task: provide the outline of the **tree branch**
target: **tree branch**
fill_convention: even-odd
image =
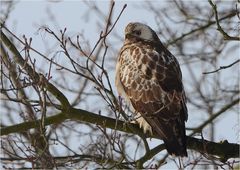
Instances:
[[[230,64],[225,66],[221,66],[216,70],[207,72],[203,72],[203,74],[209,74],[217,72],[223,69],[226,69],[231,67],[239,62],[240,62],[240,59],[237,60]]]
[[[240,41],[240,37],[236,37],[228,35],[222,28],[219,22],[220,20],[218,19],[218,15],[217,8],[216,4],[212,4],[214,3],[210,0],[208,0],[210,4],[211,5],[215,15],[216,25],[217,23],[217,29],[223,36],[225,40],[235,40]],[[237,15],[237,12],[236,13]]]
[[[190,35],[195,33],[196,32],[201,31],[199,30],[204,30],[216,23],[216,21],[209,21],[208,23],[199,27],[188,32],[183,34],[179,37],[175,39],[170,41],[167,43],[165,44],[170,45],[174,44],[178,41],[181,40],[186,37]],[[219,19],[218,21],[220,21],[230,18],[234,17],[236,14],[235,12],[232,12],[227,15]]]
[[[49,82],[48,81],[42,74],[38,74],[23,58],[19,52],[13,44],[2,31],[2,28],[0,34],[0,39],[5,45],[13,54],[13,58],[15,62],[21,66],[29,75],[31,78],[39,83],[44,83],[45,86],[50,93],[51,93],[58,99],[62,106],[62,109],[66,109],[67,110],[70,105],[69,101],[68,100],[61,91],[57,89],[54,85]],[[1,22],[1,27],[3,27],[2,23]]]
[[[136,134],[140,136],[144,136],[154,138],[160,138],[155,134],[152,136],[143,133],[142,128],[141,130],[137,124],[128,123],[118,120],[104,116],[95,114],[82,109],[70,108],[69,113],[70,114],[60,113],[56,115],[46,118],[45,122],[45,126],[53,124],[58,124],[67,120],[78,121],[90,123],[98,125],[107,128],[128,133],[132,133]],[[206,140],[194,138],[189,136],[187,140],[188,149],[192,149],[199,152],[213,155],[217,155],[222,160],[226,160],[230,158],[235,158],[239,157],[239,149],[240,145],[232,143],[224,142],[218,143]],[[41,120],[26,122],[19,124],[1,128],[1,136],[6,135],[13,133],[19,133],[37,127]],[[156,154],[154,149],[152,154],[142,159],[147,159],[152,156]],[[156,150],[160,151],[163,149],[159,146]]]
[[[220,110],[214,114],[212,114],[212,116],[206,121],[202,123],[202,124],[195,128],[191,128],[189,129],[194,129],[194,131],[189,135],[191,136],[196,133],[199,132],[201,132],[203,128],[209,124],[209,123],[213,122],[214,118],[215,119],[220,115],[227,110],[231,108],[235,105],[239,103],[240,99],[239,97],[238,99],[237,99],[233,101],[229,104],[228,104],[225,106]]]
[[[144,169],[143,164],[149,160],[153,157],[160,152],[165,149],[165,148],[164,144],[161,144],[157,146],[147,152],[146,153],[145,155],[138,160],[137,161],[137,168],[140,169]]]
[[[72,164],[76,163],[80,161],[92,161],[100,164],[104,162],[105,163],[107,162],[111,164],[115,164],[119,163],[109,158],[105,157],[102,156],[97,154],[98,155],[92,155],[74,154],[76,155],[59,156],[55,156],[54,159],[56,162],[57,166],[62,166],[64,167],[66,163],[70,160]],[[8,158],[4,157],[1,157],[0,160],[3,161],[7,161],[11,162],[18,161],[29,161],[29,158],[25,157],[12,157]],[[130,168],[126,165],[122,165],[120,166],[124,169],[128,169]],[[25,169],[24,167],[23,169]],[[28,169],[27,167],[26,169]]]

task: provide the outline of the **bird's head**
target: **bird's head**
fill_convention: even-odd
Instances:
[[[148,26],[144,24],[136,22],[132,23],[130,23],[126,26],[125,31],[125,39],[128,39],[132,37],[137,37],[135,38],[140,39],[146,41],[159,41],[159,39],[156,33]]]

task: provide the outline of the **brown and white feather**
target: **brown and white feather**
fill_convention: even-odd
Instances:
[[[118,58],[116,69],[116,77],[115,82],[119,95],[123,96],[132,106],[137,115],[136,120],[143,129],[145,133],[155,131],[164,140],[167,149],[170,154],[174,154],[178,156],[186,156],[185,121],[187,119],[186,98],[182,83],[182,77],[180,68],[177,60],[162,44],[158,38],[151,29],[151,28],[143,24],[137,23],[133,23],[128,25],[125,31],[126,32],[126,36],[124,44],[120,51]],[[145,30],[145,34],[139,37],[130,34],[137,26],[143,33]],[[183,147],[183,149],[179,148],[178,152],[175,147]]]

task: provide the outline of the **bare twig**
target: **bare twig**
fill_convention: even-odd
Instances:
[[[231,108],[235,105],[239,104],[240,98],[237,99],[233,101],[229,104],[228,104],[221,109],[217,112],[214,114],[212,114],[212,115],[208,120],[204,122],[196,128],[194,128],[194,131],[189,135],[191,136],[196,133],[199,132],[201,132],[204,127],[208,125],[208,124],[214,120],[223,113],[227,110]]]
[[[215,73],[223,69],[226,69],[231,67],[239,62],[240,62],[240,59],[237,60],[230,64],[225,66],[221,66],[216,70],[207,72],[203,72],[203,74],[208,74]]]
[[[215,18],[217,26],[217,30],[222,34],[225,40],[235,40],[240,41],[240,37],[237,37],[231,36],[227,33],[224,31],[219,22],[218,15],[217,7],[216,4],[212,4],[214,3],[210,0],[208,0],[208,1],[212,7],[213,10],[215,15]],[[238,13],[237,11],[236,15]]]
[[[70,105],[67,98],[64,95],[61,91],[60,91],[53,85],[49,82],[47,80],[44,76],[35,72],[30,65],[28,65],[22,57],[21,55],[12,43],[1,30],[1,40],[14,55],[14,59],[16,63],[17,63],[27,71],[29,75],[33,78],[38,82],[46,83],[46,88],[61,102],[63,109],[67,109]]]
[[[184,33],[179,37],[173,40],[171,40],[165,44],[170,45],[175,44],[177,42],[183,39],[188,36],[192,35],[197,32],[200,31],[204,30],[216,23],[216,21],[209,21],[208,23],[198,27],[198,28],[192,30],[186,33]],[[234,12],[232,12],[223,17],[218,20],[220,21],[231,18],[237,15],[236,14],[235,12]]]

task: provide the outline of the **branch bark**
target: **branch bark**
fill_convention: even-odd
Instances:
[[[45,126],[54,124],[58,124],[68,120],[85,122],[94,124],[111,129],[128,133],[133,133],[140,136],[145,136],[151,138],[155,138],[159,139],[159,137],[155,134],[152,136],[148,134],[144,134],[137,124],[128,123],[118,120],[104,116],[95,114],[82,109],[70,108],[69,112],[68,114],[64,113],[60,113],[56,115],[46,118],[45,122]],[[225,161],[230,158],[235,158],[239,157],[239,150],[240,144],[228,143],[227,141],[221,142],[214,142],[202,139],[199,139],[189,136],[187,138],[187,147],[198,152],[218,156],[220,160]],[[13,133],[18,133],[23,132],[36,127],[41,123],[41,119],[36,121],[25,122],[19,124],[1,128],[1,136],[6,135]],[[162,147],[159,148],[162,149]]]

